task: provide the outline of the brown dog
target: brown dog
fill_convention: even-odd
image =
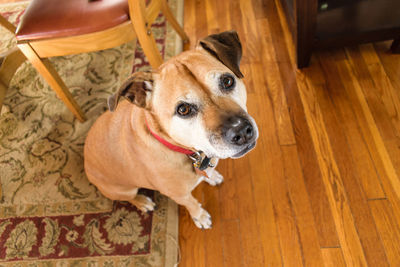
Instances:
[[[157,190],[187,208],[196,225],[201,228],[211,228],[211,217],[190,193],[203,180],[212,185],[220,184],[224,179],[214,168],[218,160],[224,158],[238,158],[254,148],[258,134],[258,129],[253,119],[247,114],[246,101],[246,91],[239,68],[242,51],[237,32],[232,31],[208,36],[200,41],[195,50],[187,51],[169,60],[153,72],[139,72],[132,75],[115,94],[109,98],[109,107],[112,112],[106,111],[93,125],[87,137],[84,149],[85,163],[85,171],[90,181],[107,197],[113,200],[129,201],[142,211],[153,210],[154,204],[151,199],[137,193],[139,188]],[[117,108],[118,102],[121,95],[129,101],[122,101]]]

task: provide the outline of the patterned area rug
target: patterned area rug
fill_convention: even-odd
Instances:
[[[149,68],[144,56],[135,41],[115,48],[98,52],[64,57],[52,58],[52,62],[79,104],[90,119],[84,123],[79,123],[67,109],[44,80],[29,63],[25,62],[16,72],[6,96],[0,119],[0,266],[172,266],[176,263],[177,251],[177,207],[172,201],[156,192],[145,191],[157,204],[156,211],[146,214],[142,214],[127,202],[112,202],[104,197],[88,182],[83,169],[83,146],[87,131],[98,116],[106,110],[106,99],[133,71]],[[180,40],[161,15],[152,27],[160,48],[167,59],[180,51]],[[10,21],[17,24],[27,3],[0,5],[0,13]],[[15,41],[7,31],[0,29],[0,53],[15,46]],[[183,0],[170,0],[169,3],[177,18],[182,18]]]

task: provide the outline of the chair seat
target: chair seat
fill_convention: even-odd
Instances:
[[[17,28],[16,37],[18,41],[27,40],[34,40],[55,38],[86,34],[104,30],[111,28],[129,20],[129,8],[127,0],[97,0],[93,1],[85,0],[32,0],[25,12]]]

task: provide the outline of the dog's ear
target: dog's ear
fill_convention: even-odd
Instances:
[[[149,108],[149,97],[151,94],[153,87],[153,77],[152,72],[137,72],[131,75],[121,86],[117,91],[117,92],[108,98],[108,106],[110,111],[114,111],[118,104],[119,100],[121,96],[125,98],[130,102],[140,107],[145,108]]]
[[[242,55],[242,48],[240,40],[238,35],[236,31],[228,31],[217,34],[210,35],[205,38],[200,40],[198,45],[207,51],[219,60],[231,70],[238,78],[243,78],[243,75],[240,70],[239,66]]]

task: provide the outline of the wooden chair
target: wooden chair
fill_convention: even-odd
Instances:
[[[17,45],[26,57],[45,79],[75,116],[82,122],[86,120],[84,114],[73,98],[65,84],[47,58],[57,56],[62,56],[106,49],[117,46],[137,38],[150,64],[154,68],[158,67],[163,61],[153,36],[150,26],[161,11],[177,32],[184,42],[188,42],[188,38],[172,14],[166,0],[152,0],[146,7],[145,0],[68,0],[64,1],[54,0],[32,0],[16,30]]]

